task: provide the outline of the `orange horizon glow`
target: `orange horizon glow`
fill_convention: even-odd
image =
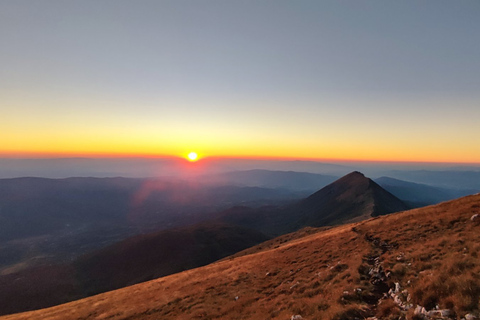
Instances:
[[[0,158],[21,159],[44,159],[67,158],[108,158],[113,159],[130,158],[163,159],[182,160],[194,163],[201,161],[231,160],[235,159],[242,160],[279,161],[305,161],[328,162],[342,162],[389,163],[404,163],[419,164],[423,163],[440,164],[480,164],[480,161],[472,160],[462,160],[453,158],[433,159],[421,157],[415,158],[393,158],[379,157],[375,158],[371,157],[328,157],[296,156],[268,155],[240,154],[236,155],[232,154],[215,154],[207,155],[202,153],[201,155],[197,153],[197,158],[194,160],[190,159],[188,152],[180,154],[148,153],[118,152],[53,152],[55,151],[45,152],[13,151],[0,151]]]

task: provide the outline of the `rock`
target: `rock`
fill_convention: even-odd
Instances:
[[[471,314],[466,314],[465,316],[465,320],[476,320],[479,318]],[[477,215],[478,217],[478,214]]]
[[[401,288],[399,283],[397,281],[395,284],[395,293],[399,294],[398,293],[400,292]]]
[[[426,315],[430,317],[448,317],[453,314],[452,313],[449,309],[445,309],[441,310],[432,310],[427,312]]]
[[[300,320],[305,319],[300,315],[292,315],[290,320]]]
[[[417,305],[414,311],[414,315],[424,316],[427,313],[425,308],[421,306]]]
[[[480,220],[480,216],[479,214],[475,214],[471,216],[470,220],[473,221],[478,221]]]

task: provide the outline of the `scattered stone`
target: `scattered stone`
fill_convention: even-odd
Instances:
[[[299,285],[300,284],[298,281],[289,288],[292,289]]]
[[[240,296],[235,296],[234,300],[235,298],[235,301],[238,301],[239,297]]]
[[[417,305],[415,309],[414,310],[414,315],[423,316],[426,314],[426,309],[424,307]]]
[[[401,288],[399,283],[397,281],[395,284],[395,291],[393,291],[397,294],[400,292]]]
[[[414,311],[414,316],[415,314],[418,318],[425,319],[451,319],[451,317],[455,315],[454,314],[451,309],[435,309],[428,311],[423,307],[418,305],[417,306]],[[469,320],[473,320],[477,318],[470,318],[472,319],[467,319]]]
[[[452,314],[451,310],[447,309],[442,309],[444,310],[432,310],[427,312],[426,315],[429,317],[448,317],[452,315]]]

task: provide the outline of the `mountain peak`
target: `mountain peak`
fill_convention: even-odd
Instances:
[[[362,173],[358,171],[354,171],[342,177],[333,183],[338,182],[342,182],[349,181],[353,182],[358,181],[363,181],[370,180],[369,178],[365,177],[366,176]]]
[[[339,179],[308,197],[301,204],[301,208],[303,220],[307,222],[306,225],[315,226],[319,226],[351,221],[358,221],[375,216],[401,211],[408,209],[407,205],[360,172],[354,171]]]
[[[350,173],[343,177],[364,177],[366,176],[362,173],[358,171],[354,171]]]

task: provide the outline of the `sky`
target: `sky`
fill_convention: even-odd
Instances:
[[[0,157],[72,156],[184,156],[193,151],[204,157],[453,162],[480,163],[480,1],[474,1],[210,1],[47,0],[0,0]]]

